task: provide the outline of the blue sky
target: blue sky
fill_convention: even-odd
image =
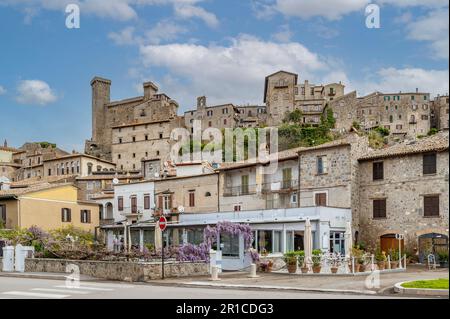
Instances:
[[[207,95],[209,104],[228,102],[238,104],[263,102],[264,76],[282,69],[298,73],[301,81],[307,79],[314,83],[341,81],[346,85],[346,91],[356,90],[360,96],[376,90],[387,92],[415,90],[428,91],[434,95],[448,93],[448,69],[449,25],[447,0],[380,0],[375,2],[380,6],[381,29],[368,29],[365,25],[365,9],[369,0],[248,0],[17,0],[0,0],[0,140],[7,139],[11,145],[18,147],[27,141],[51,141],[68,150],[83,150],[84,140],[91,137],[91,94],[89,82],[96,75],[112,79],[112,100],[136,96],[142,93],[142,82],[150,80],[158,84],[160,90],[180,103],[180,113],[193,107],[197,96]],[[79,4],[81,24],[79,29],[67,29],[65,23],[66,19],[65,6],[70,3]]]

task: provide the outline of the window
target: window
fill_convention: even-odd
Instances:
[[[206,192],[205,195],[205,197],[211,197],[211,193],[210,192]]]
[[[373,180],[383,180],[384,178],[384,167],[383,162],[374,162],[373,165]]]
[[[373,218],[386,218],[386,199],[375,199],[377,200],[373,200]]]
[[[320,156],[318,157],[317,158],[317,174],[319,175],[328,173],[327,172],[327,156]]]
[[[134,158],[136,158],[136,153],[133,153],[132,156]]]
[[[424,154],[423,157],[423,173],[424,175],[431,174],[436,174],[437,169],[436,168],[436,153],[432,153],[428,154]]]
[[[91,223],[91,211],[89,210],[81,210],[81,223]]]
[[[292,169],[290,168],[284,168],[282,171],[283,181],[282,185],[283,189],[289,188],[292,187],[292,182],[291,184],[292,178]]]
[[[150,208],[150,200],[151,198],[149,194],[145,194],[144,197],[144,208],[145,210],[149,210]]]
[[[241,205],[234,205],[234,210],[235,212],[240,211],[241,211],[242,208]]]
[[[439,215],[439,195],[434,195],[430,196],[424,196],[424,217],[438,217]]]
[[[272,253],[273,249],[272,250],[273,244],[273,231],[269,230],[269,231],[264,230],[260,230],[258,231],[257,232],[257,236],[258,252],[263,252]]]
[[[227,125],[227,119],[224,119],[224,125]]]
[[[415,100],[415,96],[411,96],[411,100]]]
[[[131,198],[131,212],[132,214],[136,214],[137,212],[137,197],[133,195]]]
[[[327,206],[327,194],[325,193],[316,193],[315,196],[315,204],[316,206],[320,206],[324,207]]]
[[[208,123],[209,128],[210,127],[212,126],[212,122],[210,120]]]
[[[48,169],[48,176],[51,176],[52,174],[52,169]]]
[[[223,246],[222,252],[222,256],[233,257],[239,257],[240,244],[239,243],[239,235],[224,234],[220,234],[220,241]]]
[[[190,191],[189,194],[189,207],[195,207],[195,191]]]
[[[6,223],[6,205],[0,205],[0,221],[2,221],[5,226]]]
[[[245,175],[241,176],[241,190],[242,194],[248,194],[249,192],[249,177],[248,175]]]
[[[228,114],[228,110],[229,109],[225,108],[223,109],[222,110],[223,115],[224,114]]]
[[[118,154],[118,158],[120,161],[121,157],[121,154]]]
[[[396,125],[396,129],[398,130],[402,130],[402,125]]]
[[[273,234],[273,253],[278,253],[282,252],[282,232],[280,231],[274,231]]]
[[[122,144],[123,140],[122,138],[119,138],[119,144]]]
[[[145,135],[145,140],[148,141],[149,137],[148,135]]]
[[[159,139],[163,139],[163,133],[159,133]]]
[[[123,211],[124,207],[124,203],[123,198],[124,197],[120,196],[118,198],[118,209],[119,211]]]
[[[392,123],[393,123],[393,117],[391,114],[389,117],[389,122]]]
[[[92,163],[88,163],[87,165],[88,169],[88,175],[91,175],[92,174],[93,164]]]
[[[132,138],[132,142],[136,142],[136,137],[134,135]]]
[[[61,213],[61,221],[64,222],[71,222],[71,209],[66,208],[62,208]]]

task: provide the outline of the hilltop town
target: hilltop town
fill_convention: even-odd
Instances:
[[[449,95],[432,96],[417,89],[412,92],[374,92],[365,96],[358,96],[357,92],[346,92],[344,83],[313,84],[290,72],[280,71],[266,77],[262,105],[209,105],[206,96],[198,97],[196,108],[179,115],[179,104],[150,81],[143,84],[144,95],[118,101],[110,101],[111,81],[97,76],[92,81],[92,138],[86,141],[84,153],[69,152],[49,143],[27,143],[17,149],[5,143],[0,149],[0,222],[4,228],[24,228],[36,225],[46,230],[70,225],[94,232],[113,250],[113,239],[120,235],[137,247],[154,243],[154,227],[159,216],[166,216],[169,222],[167,241],[171,246],[185,243],[198,244],[202,241],[204,226],[225,220],[237,223],[248,223],[253,229],[256,251],[277,254],[302,248],[306,217],[312,221],[314,230],[314,247],[326,251],[344,253],[344,234],[347,221],[351,221],[354,242],[387,250],[394,247],[393,235],[405,232],[404,245],[423,262],[429,249],[424,243],[433,236],[444,235],[448,239],[448,155]],[[279,127],[280,131],[289,129],[312,130],[321,128],[327,118],[330,124],[323,139],[305,142],[302,138],[291,140],[279,152],[276,173],[262,174],[266,164],[250,161],[238,163],[210,163],[205,161],[176,163],[170,160],[170,151],[173,144],[170,135],[173,129],[182,127],[192,132],[194,120],[200,121],[203,129]],[[243,250],[238,243],[230,248],[230,255],[239,256]],[[230,264],[231,269],[243,266]]]

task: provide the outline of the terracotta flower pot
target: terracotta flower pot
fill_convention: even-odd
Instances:
[[[336,274],[337,273],[339,268],[337,267],[331,267],[331,270],[332,274]]]
[[[359,272],[365,272],[366,270],[366,265],[362,264],[358,265],[361,266],[359,268]]]
[[[301,267],[301,271],[303,275],[304,274],[308,273],[309,269],[308,267]]]
[[[378,261],[377,264],[379,270],[384,270],[385,268],[385,261]]]
[[[320,273],[321,271],[321,266],[313,266],[313,273]]]
[[[297,271],[297,265],[295,264],[292,265],[288,264],[287,267],[288,273],[296,273]]]
[[[399,264],[399,262],[397,261],[391,261],[391,269],[397,269]]]

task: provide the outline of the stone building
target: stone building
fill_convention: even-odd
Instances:
[[[172,120],[165,120],[146,122],[132,123],[112,127],[112,138],[111,151],[113,161],[117,164],[117,169],[121,171],[140,172],[142,167],[142,162],[150,160],[159,159],[161,163],[170,160],[170,153],[173,142],[170,137],[172,130],[179,127],[183,127],[182,118],[176,118]]]
[[[150,81],[143,84],[144,94],[143,96],[112,102],[110,99],[110,91],[111,81],[103,78],[96,77],[91,81],[92,93],[92,136],[91,140],[86,141],[85,148],[86,153],[103,159],[117,161],[113,156],[112,151],[113,145],[117,144],[118,132],[121,126],[133,124],[148,123],[152,123],[175,120],[180,121],[177,114],[178,108],[178,103],[165,94],[158,92],[158,87]],[[135,145],[128,143],[129,149],[125,151],[130,154],[134,151]],[[161,158],[167,155],[161,153]]]
[[[320,206],[334,207],[351,209],[353,225],[357,226],[359,218],[359,189],[358,180],[359,176],[358,163],[358,158],[365,154],[369,148],[367,137],[361,137],[356,134],[352,134],[344,138],[314,147],[301,149],[298,153],[298,164],[300,168],[298,180],[300,180],[299,189],[299,207]]]
[[[43,177],[55,176],[74,175],[83,177],[91,175],[95,172],[106,172],[115,171],[116,164],[114,163],[85,154],[74,153],[46,160],[42,163],[43,167]]]
[[[418,253],[421,260],[429,253],[441,250],[448,251],[449,205],[449,194],[448,183],[449,173],[448,132],[421,139],[416,142],[403,143],[381,150],[373,151],[359,158],[359,172],[359,240],[374,248],[379,244],[384,251],[398,248],[398,242],[395,238],[395,234],[402,234],[406,237],[403,244],[410,253]]]
[[[267,122],[267,117],[266,106],[256,105],[245,105],[241,106],[237,106],[238,114],[238,122],[237,126],[243,128],[255,128],[265,126]]]
[[[197,106],[196,110],[188,111],[184,113],[184,122],[185,126],[192,134],[194,121],[197,120],[201,122],[202,131],[210,127],[221,129],[226,128],[236,128],[238,121],[238,110],[233,104],[229,104],[210,106],[207,105],[207,98],[204,96],[197,98]]]
[[[341,83],[333,83],[325,85],[315,85],[306,80],[301,84],[298,83],[298,75],[293,73],[280,71],[266,77],[265,84],[264,101],[267,107],[267,112],[270,116],[268,118],[268,124],[276,126],[282,123],[286,113],[291,112],[297,109],[302,112],[302,123],[306,125],[318,125],[320,122],[320,118],[324,111],[327,103],[344,95],[344,85]]]
[[[449,96],[447,95],[441,95],[443,96],[438,96],[434,99],[432,103],[432,107],[434,111],[435,123],[434,127],[440,130],[448,130],[449,128]]]
[[[333,111],[336,121],[336,129],[347,131],[356,123],[362,129],[368,131],[378,127],[382,127],[388,129],[392,135],[400,138],[405,137],[414,137],[426,135],[430,131],[433,115],[432,109],[433,104],[430,100],[430,93],[422,93],[416,90],[416,92],[408,93],[387,93],[375,92],[362,97],[357,97],[355,92],[350,93],[334,100],[329,102],[328,105]]]
[[[33,178],[40,178],[45,176],[44,167],[44,161],[59,157],[70,154],[48,143],[26,143],[21,147],[19,151],[14,153],[12,156],[13,163],[21,166],[16,172],[15,181]]]

